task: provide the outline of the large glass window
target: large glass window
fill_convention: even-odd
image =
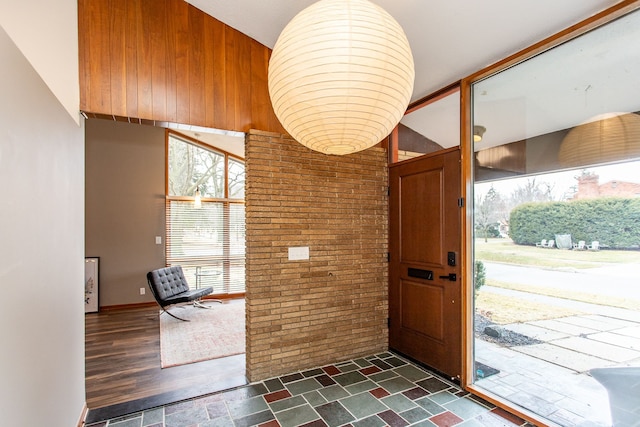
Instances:
[[[408,112],[402,119],[397,128],[397,135],[390,151],[390,162],[394,163],[460,145],[460,92],[458,86],[446,90],[440,95]]]
[[[610,426],[616,414],[609,406],[610,391],[597,379],[598,369],[640,367],[640,250],[640,24],[640,12],[634,12],[472,85],[474,127],[483,129],[482,138],[473,142],[474,166],[474,363],[474,387],[488,396],[505,400],[525,413],[565,426]],[[608,385],[624,390],[628,381],[637,385],[637,368],[608,381]],[[626,396],[637,411],[637,388],[617,395]],[[611,403],[623,407],[627,401]]]
[[[215,294],[241,293],[245,290],[244,267],[245,255],[244,162],[227,154],[173,133],[168,134],[167,195],[166,216],[167,220],[166,253],[166,265],[181,265],[188,281],[192,287],[212,286]],[[196,203],[196,189],[199,193],[200,203]]]
[[[228,167],[229,182],[228,186],[229,192],[229,198],[237,198],[244,199],[245,181],[245,170],[244,163],[233,159],[229,159],[229,169]]]
[[[169,137],[168,164],[168,196],[193,196],[197,187],[203,197],[225,198],[225,155],[189,142],[171,133]]]

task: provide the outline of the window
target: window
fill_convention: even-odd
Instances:
[[[614,387],[611,396],[634,396],[632,374],[617,375],[602,384],[595,373],[604,368],[638,366],[638,354],[626,319],[637,319],[640,311],[639,270],[640,205],[637,196],[640,186],[640,103],[637,96],[640,85],[640,9],[471,84],[473,125],[487,130],[481,141],[473,142],[468,158],[473,158],[474,229],[473,252],[475,272],[473,347],[475,362],[471,389],[540,419],[563,425],[611,425],[621,413],[629,414],[638,405],[631,399],[611,399],[611,414],[605,387]],[[628,426],[638,419],[636,413],[628,423],[624,415],[617,421]]]
[[[402,119],[397,129],[397,135],[390,151],[390,164],[460,145],[460,88],[456,85],[444,89],[423,104],[410,109]]]
[[[173,133],[168,133],[167,154],[166,234],[166,262],[168,266],[181,265],[188,281],[192,287],[212,286],[215,294],[229,294],[245,292],[245,224],[244,191],[245,173],[244,162],[225,153]],[[200,208],[195,205],[196,188],[200,192],[202,200]]]

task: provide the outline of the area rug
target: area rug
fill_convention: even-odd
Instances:
[[[180,321],[164,313],[160,315],[160,331],[161,367],[165,368],[245,353],[245,307],[244,302],[217,303],[204,301],[205,305],[210,306],[210,310],[187,305],[180,307],[168,308],[179,317],[190,320],[189,322]]]

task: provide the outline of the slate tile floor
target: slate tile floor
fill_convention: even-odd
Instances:
[[[470,395],[458,387],[435,376],[418,366],[394,354],[385,353],[270,379],[231,390],[168,405],[89,425],[93,427],[266,427],[327,427],[348,426],[352,427],[455,426],[465,427],[530,426],[522,420]]]

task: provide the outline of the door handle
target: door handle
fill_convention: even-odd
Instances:
[[[455,282],[457,279],[457,277],[455,273],[450,273],[449,275],[441,276],[438,277],[441,279],[447,279],[447,280]]]

